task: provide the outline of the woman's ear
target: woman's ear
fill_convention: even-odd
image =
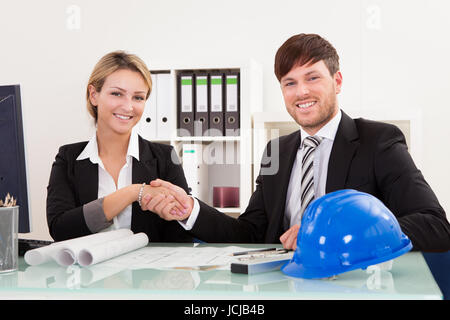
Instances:
[[[91,103],[93,106],[97,106],[98,105],[97,101],[98,97],[98,93],[94,86],[93,85],[89,85],[88,87],[89,93],[89,99]]]

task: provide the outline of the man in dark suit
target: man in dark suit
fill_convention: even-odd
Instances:
[[[224,215],[197,199],[192,200],[190,213],[180,217],[167,210],[154,210],[158,200],[147,199],[147,208],[158,213],[164,220],[185,219],[180,223],[196,237],[207,242],[255,242],[276,243],[282,241],[284,248],[295,248],[303,206],[301,199],[311,194],[316,198],[338,189],[354,189],[369,193],[381,200],[396,216],[403,232],[410,238],[415,250],[430,251],[445,251],[450,249],[450,227],[444,211],[435,195],[414,163],[408,152],[404,136],[398,128],[389,124],[361,119],[352,119],[339,108],[337,97],[341,90],[342,80],[337,52],[329,42],[316,34],[299,34],[288,39],[279,49],[275,58],[275,73],[280,83],[287,111],[300,126],[300,130],[269,142],[264,153],[266,157],[256,181],[256,188],[244,213],[237,220]],[[185,199],[184,190],[159,179],[152,185],[170,187],[180,199]],[[313,159],[308,161],[309,151],[305,147],[306,137],[313,137],[317,142]],[[310,189],[306,192],[303,185],[308,178],[312,180]],[[302,167],[302,162],[310,161],[309,171]],[[280,168],[274,173],[267,169],[273,166]]]

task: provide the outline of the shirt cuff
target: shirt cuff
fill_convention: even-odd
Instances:
[[[200,206],[198,200],[195,198],[191,196],[194,202],[194,205],[190,215],[188,218],[182,221],[178,221],[179,224],[187,231],[191,230],[196,221],[197,218],[200,210]]]
[[[111,221],[107,221],[106,217],[103,210],[103,202],[104,198],[103,197],[90,202],[83,205],[83,213],[87,226],[92,233],[96,233],[108,227],[114,223]]]

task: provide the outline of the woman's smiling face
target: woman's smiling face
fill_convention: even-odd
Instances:
[[[98,118],[97,125],[99,130],[108,130],[118,134],[128,134],[140,119],[144,110],[146,100],[146,96],[149,89],[141,74],[137,72],[127,69],[120,69],[110,74],[106,79],[101,89],[98,93],[93,86],[89,86],[91,104],[97,107]]]

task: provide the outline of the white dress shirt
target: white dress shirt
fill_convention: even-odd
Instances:
[[[81,153],[76,160],[81,160],[89,158],[93,164],[98,164],[98,198],[102,198],[122,188],[132,184],[132,157],[139,161],[139,146],[138,135],[133,129],[132,131],[128,145],[126,157],[126,162],[119,172],[117,187],[112,177],[105,168],[101,159],[98,153],[98,146],[96,132],[89,141],[85,148]],[[100,231],[107,231],[122,228],[131,228],[132,205],[130,204],[115,217],[113,219],[113,224],[109,227]]]
[[[337,130],[342,116],[340,110],[338,110],[337,114],[314,135],[323,138],[323,139],[320,145],[315,149],[314,154],[313,170],[314,178],[314,188],[315,200],[325,194],[326,183],[329,159]],[[301,139],[302,139],[293,166],[288,187],[286,201],[286,206],[284,218],[284,227],[287,229],[296,224],[300,224],[300,221],[294,221],[295,213],[300,211],[301,205],[300,197],[301,183],[301,166],[303,155],[303,151],[302,147],[304,139],[310,135],[300,127]]]

